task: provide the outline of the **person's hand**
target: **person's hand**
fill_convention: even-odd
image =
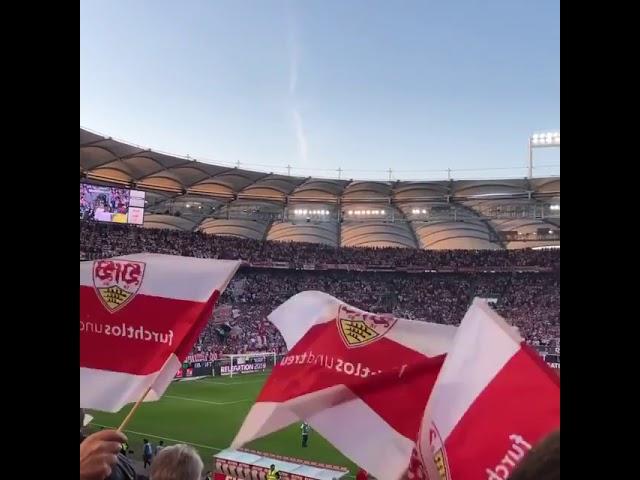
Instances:
[[[117,455],[121,448],[121,444],[127,440],[125,435],[115,430],[102,430],[87,437],[80,445],[80,480],[103,480],[111,474],[112,467],[117,461]]]

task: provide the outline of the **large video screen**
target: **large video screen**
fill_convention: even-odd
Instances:
[[[106,222],[135,224],[139,225],[143,224],[145,200],[145,192],[120,188],[80,183],[80,219],[85,220],[92,220]]]

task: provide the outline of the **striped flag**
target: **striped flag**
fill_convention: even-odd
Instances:
[[[80,407],[115,412],[127,404],[136,401],[151,387],[145,400],[150,401],[160,399],[209,318],[216,301],[240,265],[239,261],[213,260],[154,254],[137,254],[117,258],[84,262],[80,263]]]
[[[350,306],[327,294],[315,291],[298,293],[279,307],[269,316],[269,320],[281,331],[289,351],[272,372],[232,444],[232,448],[237,448],[256,438],[261,437],[303,420],[354,462],[378,478],[389,480],[398,479],[406,472],[429,395],[456,331],[456,327],[397,319],[391,316],[371,314]]]
[[[412,461],[408,477],[435,480],[495,480],[507,478],[533,445],[560,426],[560,396],[559,377],[536,353],[524,344],[521,337],[481,299],[475,299],[460,325],[428,402],[422,422],[418,447],[420,461]]]

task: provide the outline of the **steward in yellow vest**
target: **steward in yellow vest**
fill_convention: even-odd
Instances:
[[[267,480],[279,480],[280,476],[279,472],[276,468],[274,464],[273,463],[270,467],[269,471],[267,474]]]

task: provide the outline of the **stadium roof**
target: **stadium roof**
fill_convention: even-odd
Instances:
[[[391,246],[427,248],[519,248],[530,246],[559,245],[559,218],[560,178],[422,181],[365,181],[288,176],[200,162],[192,159],[158,152],[112,139],[80,128],[80,178],[85,181],[120,185],[147,191],[146,227],[169,228],[248,238],[311,242],[348,246]],[[549,229],[557,237],[533,241],[536,233]],[[514,240],[516,232],[523,236]]]

